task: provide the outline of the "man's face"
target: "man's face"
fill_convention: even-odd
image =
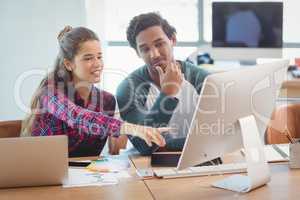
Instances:
[[[170,38],[165,34],[161,27],[162,26],[152,26],[142,31],[138,34],[136,38],[137,48],[137,52],[138,54],[144,61],[147,64],[151,71],[157,71],[154,69],[158,66],[162,68],[164,72],[166,67],[166,66],[173,61],[174,61],[173,51],[173,47],[176,43],[176,40],[175,35]]]

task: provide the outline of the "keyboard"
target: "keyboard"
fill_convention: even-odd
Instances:
[[[172,168],[162,169],[163,168],[157,169],[153,169],[154,174],[158,177],[165,178],[172,178],[189,177],[198,176],[217,175],[226,174],[247,172],[247,163],[232,163],[228,164],[224,164],[207,166],[192,167],[182,170],[177,170],[176,168]]]

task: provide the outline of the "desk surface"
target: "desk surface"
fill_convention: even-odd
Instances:
[[[148,200],[153,199],[151,195],[147,189],[143,181],[139,180],[131,181],[122,182],[117,185],[110,186],[96,187],[88,187],[66,188],[62,188],[61,186],[45,187],[15,188],[17,189],[0,189],[0,199],[3,200],[55,200],[101,200],[105,199],[110,200],[117,199],[115,200],[126,199],[138,199],[136,200],[144,199]]]
[[[277,163],[275,164],[270,164],[271,172],[272,175],[271,180],[267,185],[246,194],[242,194],[212,187],[210,185],[215,181],[222,179],[228,175],[205,176],[201,177],[196,177],[172,179],[153,179],[145,180],[146,183],[153,195],[155,199],[182,199],[186,200],[191,199],[220,199],[224,200],[239,199],[268,199],[272,200],[281,199],[279,200],[288,199],[299,199],[300,193],[299,187],[300,183],[300,170],[290,170],[288,164],[289,163]],[[136,157],[132,159],[137,168],[146,168],[150,166],[149,158],[145,157]]]
[[[20,188],[0,189],[0,199],[3,200],[51,200],[55,199],[60,200],[97,200],[102,199],[113,200],[128,199],[132,200],[137,199],[137,200],[144,199],[148,200],[153,199],[151,194],[147,188],[144,182],[137,177],[134,166],[131,162],[131,168],[129,169],[129,173],[132,177],[128,179],[122,179],[117,185],[97,187],[86,187],[64,188],[61,186],[30,187],[26,188]],[[89,159],[91,158],[83,158],[83,160]],[[71,159],[74,160],[79,160],[77,159]]]
[[[150,168],[150,159],[147,157],[136,156],[131,158],[132,166],[129,171],[132,176],[132,178],[121,180],[118,185],[98,187],[89,187],[63,188],[60,186],[36,187],[4,189],[0,189],[0,200],[15,200],[19,199],[26,200],[50,200],[54,199],[67,200],[73,200],[82,199],[86,200],[101,199],[156,199],[182,199],[186,200],[193,199],[220,199],[224,200],[241,199],[265,199],[269,200],[284,199],[299,199],[300,193],[299,187],[300,183],[300,170],[290,170],[287,163],[282,163],[270,164],[272,177],[270,182],[266,185],[251,192],[246,194],[241,194],[221,189],[211,187],[210,184],[217,180],[224,178],[226,175],[195,177],[172,179],[160,179],[156,178],[145,180],[140,180],[135,173],[135,168]]]

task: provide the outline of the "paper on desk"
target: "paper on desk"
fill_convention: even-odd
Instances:
[[[154,177],[154,173],[152,169],[153,168],[146,168],[144,169],[137,169],[136,171],[138,176],[144,179],[149,178],[150,178]]]
[[[68,181],[66,181],[63,185],[63,187],[67,188],[68,187],[74,187],[93,186],[94,186],[114,185],[118,183],[118,179],[111,173],[105,173],[91,172],[83,168],[69,168],[68,173],[69,173],[68,177]]]
[[[277,144],[276,146],[288,156],[289,156],[289,144]]]
[[[284,162],[289,161],[289,148],[288,144],[274,144],[272,145],[266,145],[264,146],[264,150],[266,158],[269,163],[276,162]],[[241,151],[244,156],[245,154],[245,152],[243,148]]]
[[[102,172],[120,172],[125,170],[127,171],[130,166],[130,164],[127,157],[125,160],[124,158],[109,156],[111,157],[106,157],[99,160],[97,160],[93,161],[90,165],[89,164],[86,168],[91,171]]]
[[[127,170],[123,170],[121,171],[115,172],[114,171],[113,176],[119,179],[124,178],[130,178],[131,176],[128,172]]]
[[[288,145],[266,145],[264,149],[265,151],[266,157],[268,162],[278,162],[287,161],[289,160],[289,156]],[[282,152],[283,153],[278,152],[278,150]],[[285,154],[285,156],[281,155],[284,154]]]

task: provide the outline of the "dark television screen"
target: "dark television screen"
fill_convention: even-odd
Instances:
[[[213,2],[212,9],[212,32],[213,34],[212,47],[242,47],[265,48],[281,48],[282,46],[283,4],[282,2]]]

